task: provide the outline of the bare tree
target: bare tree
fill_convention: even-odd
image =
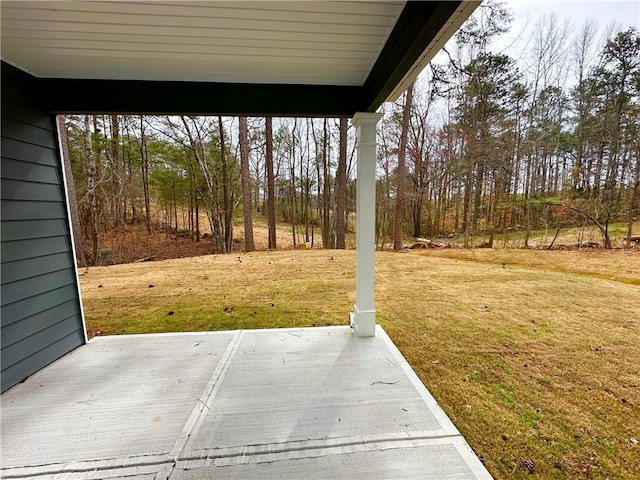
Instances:
[[[587,21],[583,26],[574,40],[572,44],[572,54],[577,83],[574,92],[576,103],[575,109],[577,114],[576,137],[577,142],[576,159],[576,163],[573,173],[573,185],[574,189],[585,188],[589,181],[589,177],[586,166],[584,165],[585,147],[585,129],[589,110],[590,100],[589,89],[586,84],[585,78],[593,56],[593,49],[597,27],[594,21]]]
[[[411,112],[414,84],[412,83],[408,88],[405,95],[405,100],[403,110],[401,135],[398,150],[397,180],[396,193],[396,202],[394,222],[394,249],[398,250],[402,249],[404,236],[402,222],[404,216],[405,198],[406,174],[406,163],[407,141]]]
[[[69,206],[70,217],[77,263],[79,267],[86,267],[86,261],[83,249],[82,234],[76,196],[75,182],[73,177],[69,155],[68,139],[68,135],[66,123],[66,118],[63,114],[56,117],[58,131],[60,136],[60,147],[62,154],[63,165],[66,183]]]
[[[182,144],[187,148],[189,148],[199,166],[204,179],[203,192],[202,196],[205,204],[214,242],[215,251],[219,253],[227,253],[227,240],[229,235],[225,231],[226,222],[222,221],[225,216],[218,199],[219,181],[217,173],[210,161],[205,150],[205,126],[202,122],[198,122],[196,118],[181,116],[181,120],[188,138],[188,144]],[[167,118],[168,123],[172,129],[176,130],[177,126]],[[175,132],[175,140],[181,141],[177,137],[177,132]]]
[[[148,234],[151,235],[151,210],[150,203],[149,180],[149,158],[147,146],[147,139],[145,135],[145,130],[143,117],[140,115],[140,138],[138,143],[140,151],[143,189],[145,208],[145,223]]]
[[[96,182],[97,168],[94,156],[91,133],[90,119],[90,115],[84,115],[85,152],[87,161],[87,191],[89,199],[90,211],[90,227],[92,246],[92,264],[96,266],[99,262],[99,258],[98,211],[96,191]]]
[[[226,150],[224,128],[221,116],[218,116],[220,147],[221,170],[222,176],[223,205],[225,253],[231,253],[233,245],[233,205],[234,207],[233,189],[230,184],[230,180],[228,158]]]
[[[339,152],[336,185],[336,243],[335,247],[338,249],[345,249],[346,219],[347,185],[347,133],[348,121],[346,117],[341,117],[339,121]]]
[[[275,201],[275,183],[273,157],[273,132],[272,117],[266,117],[266,127],[265,131],[266,141],[266,159],[267,181],[267,204],[268,226],[268,249],[277,249],[276,236],[276,224]]]
[[[331,214],[331,186],[330,167],[329,144],[329,125],[326,117],[323,121],[322,154],[322,227],[323,248],[332,248],[333,235],[332,234],[330,212]]]
[[[245,252],[251,252],[255,250],[253,234],[252,211],[252,206],[251,183],[249,168],[249,157],[248,138],[247,117],[239,117],[239,124],[240,159],[241,163],[241,174],[243,205],[244,232]]]

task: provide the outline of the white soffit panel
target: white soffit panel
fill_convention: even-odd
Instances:
[[[152,1],[133,2],[73,1],[1,1],[2,59],[38,77],[63,78],[198,81],[216,82],[363,85],[406,2],[402,1],[367,2],[277,1],[216,1],[174,2]]]

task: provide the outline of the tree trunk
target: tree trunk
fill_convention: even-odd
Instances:
[[[473,187],[473,158],[470,152],[466,152],[467,160],[466,181],[464,191],[463,211],[464,233],[464,248],[469,248],[470,235],[472,218],[472,205],[473,197],[472,193]]]
[[[174,177],[171,184],[172,186],[172,192],[173,214],[173,219],[175,226],[173,230],[176,235],[178,232],[178,223],[177,206],[176,185],[176,181]],[[176,236],[176,241],[177,239],[177,235]]]
[[[240,149],[241,171],[241,179],[243,202],[244,236],[245,252],[251,252],[255,250],[253,234],[252,215],[252,204],[251,185],[249,167],[248,132],[247,121],[247,117],[239,117],[239,135]]]
[[[333,248],[332,235],[330,222],[331,200],[331,185],[329,171],[329,155],[328,151],[329,145],[328,121],[325,117],[323,124],[323,153],[322,157],[323,161],[322,165],[323,169],[323,192],[322,196],[323,200],[322,225],[323,226],[322,230],[323,248]]]
[[[327,248],[327,245],[323,242],[325,241],[324,234],[324,228],[322,219],[324,218],[322,212],[323,202],[321,201],[322,195],[322,182],[320,157],[318,154],[320,144],[317,137],[313,120],[311,120],[312,133],[314,142],[315,161],[316,179],[317,177],[316,186],[316,203],[317,219],[314,223],[319,222],[321,229],[321,236],[323,243],[323,248]]]
[[[294,124],[291,136],[291,142],[289,154],[289,176],[290,218],[292,229],[292,236],[294,249],[297,245],[296,224],[299,217],[297,210],[296,180],[295,176],[296,146],[296,139],[297,119],[294,119]]]
[[[150,203],[149,180],[149,160],[144,129],[144,120],[142,116],[140,116],[140,131],[141,135],[140,140],[141,166],[145,208],[145,223],[148,234],[151,235],[151,222]]]
[[[131,208],[131,223],[134,224],[137,218],[136,191],[136,185],[137,183],[133,174],[133,168],[131,156],[131,151],[127,149],[127,194],[129,197]],[[126,220],[126,205],[125,207],[125,222]],[[125,202],[127,198],[125,195]],[[128,126],[127,129],[128,132]]]
[[[268,226],[268,249],[277,249],[276,236],[275,194],[275,184],[273,160],[273,142],[272,121],[272,117],[266,117],[266,129],[265,133],[266,137],[266,159],[267,181],[267,204]]]
[[[90,120],[87,114],[84,118],[85,136],[85,150],[87,158],[87,191],[89,199],[90,209],[90,226],[92,245],[92,264],[96,266],[99,262],[99,248],[98,225],[98,219],[97,202],[95,190],[97,167],[94,159],[91,134]]]
[[[125,188],[124,165],[120,158],[120,127],[118,115],[111,115],[111,148],[110,157],[111,155],[112,168],[115,174],[114,176],[115,188],[113,201],[114,203],[114,219],[116,227],[120,230],[125,221],[126,213],[124,206],[125,195],[124,192]]]
[[[218,116],[220,143],[221,166],[222,174],[223,200],[224,235],[225,251],[227,253],[231,253],[233,245],[233,203],[231,197],[229,176],[225,142],[224,129],[221,116]]]
[[[482,161],[478,163],[477,170],[475,178],[475,187],[473,193],[473,205],[472,224],[472,228],[474,232],[478,232],[480,225],[481,210],[483,195],[483,186],[485,169],[484,165]]]
[[[406,157],[408,132],[410,120],[412,99],[413,99],[413,84],[411,84],[407,90],[405,96],[405,101],[403,109],[402,127],[398,152],[397,181],[397,187],[394,226],[394,250],[400,250],[403,246],[403,233],[402,220],[404,215],[405,197]]]
[[[347,118],[341,117],[339,127],[339,153],[336,183],[336,243],[335,247],[338,249],[345,249],[346,223],[347,178],[347,167],[346,163],[347,157],[347,132],[348,122]]]
[[[532,190],[531,184],[532,156],[529,154],[526,161],[526,170],[524,192],[524,211],[525,229],[524,248],[528,248],[529,244],[530,232],[530,193]]]
[[[631,239],[633,232],[633,227],[634,213],[638,199],[640,196],[640,158],[636,155],[636,160],[634,185],[631,190],[629,202],[629,213],[627,231],[627,246],[631,248]]]
[[[69,156],[68,143],[68,135],[66,123],[66,117],[63,115],[59,115],[56,120],[60,138],[62,157],[67,190],[67,194],[69,205],[70,219],[76,256],[76,260],[78,267],[86,267],[86,261],[83,249],[83,239],[78,211],[75,185]]]
[[[195,199],[195,232],[196,242],[200,241],[200,231],[199,212],[199,202],[197,190],[196,188]]]

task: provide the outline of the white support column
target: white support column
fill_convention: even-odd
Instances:
[[[356,113],[351,122],[357,130],[356,226],[356,302],[351,317],[351,323],[358,337],[375,336],[374,274],[375,236],[375,201],[376,179],[376,125],[383,115],[376,113]]]

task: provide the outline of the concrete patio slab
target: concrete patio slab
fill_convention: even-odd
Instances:
[[[224,356],[226,350],[237,333],[217,333],[145,335],[96,337],[88,344],[75,350],[6,392],[1,397],[1,441],[3,476],[10,474],[6,469],[40,466],[35,472],[90,468],[103,468],[131,463],[155,464],[164,462],[180,436],[200,397]]]
[[[124,336],[97,338],[2,394],[2,478],[129,478],[133,479],[262,478],[424,478],[489,479],[489,474],[381,328],[377,327],[376,338],[356,338],[348,327]]]
[[[399,431],[437,435],[454,434],[452,426],[446,429],[440,424],[430,409],[426,408],[423,400],[380,338],[357,338],[347,329],[315,329],[302,332],[288,331],[243,332],[206,417],[193,434],[187,447],[190,452],[204,449],[266,444],[286,444],[292,442],[346,437],[355,435],[384,437]]]

